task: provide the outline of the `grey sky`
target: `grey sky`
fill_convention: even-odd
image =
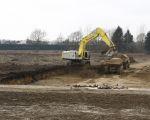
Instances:
[[[50,40],[54,40],[60,33],[66,37],[72,32],[80,29],[84,30],[90,26],[91,30],[97,27],[101,27],[105,29],[111,29],[116,28],[119,24],[125,31],[128,27],[134,35],[138,34],[141,25],[145,25],[146,31],[150,29],[150,9],[149,4],[150,6],[150,0],[0,0],[0,39],[11,39],[22,40],[26,39],[35,28],[39,28],[46,31],[48,34],[47,38]]]

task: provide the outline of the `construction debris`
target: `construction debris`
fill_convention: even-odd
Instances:
[[[87,87],[90,88],[105,89],[127,89],[129,88],[125,86],[121,86],[117,84],[112,86],[112,85],[105,84],[101,85],[93,84],[95,85],[83,85],[75,84],[77,85],[73,85],[73,87],[78,88],[86,87],[87,89]]]

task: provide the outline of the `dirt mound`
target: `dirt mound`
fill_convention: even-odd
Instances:
[[[136,72],[134,72],[136,73],[132,76],[135,77],[145,80],[148,80],[150,77],[150,66],[145,66],[143,67],[139,70]]]

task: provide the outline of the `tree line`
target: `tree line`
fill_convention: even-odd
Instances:
[[[35,29],[31,34],[22,45],[21,41],[9,40],[0,40],[0,49],[11,49],[11,47],[15,47],[13,48],[17,50],[17,48],[20,49],[26,50],[28,49],[32,50],[36,49],[49,50],[55,50],[78,49],[80,40],[81,40],[83,36],[84,36],[82,31],[80,30],[74,32],[70,34],[67,38],[63,37],[64,36],[60,34],[54,41],[50,42],[47,42],[49,41],[45,39],[47,34],[46,33],[46,32],[39,29]],[[136,40],[130,31],[129,29],[124,33],[122,28],[119,25],[115,30],[111,32],[111,35],[109,35],[111,39],[114,43],[115,44],[118,51],[121,52],[128,52],[132,53],[137,52],[143,52],[150,53],[150,31],[146,34],[143,32],[137,35]],[[97,38],[88,44],[87,48],[92,51],[99,51],[106,50],[108,47],[101,41]],[[18,46],[22,46],[23,47],[18,47]]]

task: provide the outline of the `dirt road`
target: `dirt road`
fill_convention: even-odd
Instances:
[[[13,120],[21,120],[19,119],[28,120],[32,119],[41,120],[78,120],[76,119],[85,120],[92,120],[90,119],[99,120],[101,119],[106,120],[144,120],[150,120],[150,94],[149,90],[144,90],[146,91],[140,90],[141,91],[135,90],[119,90],[121,91],[115,90],[89,90],[83,89],[77,90],[66,88],[54,88],[46,86],[45,87],[41,86],[34,87],[32,86],[9,86],[10,89],[6,89],[9,87],[7,86],[0,86],[0,115],[1,120],[6,120],[4,119]]]

